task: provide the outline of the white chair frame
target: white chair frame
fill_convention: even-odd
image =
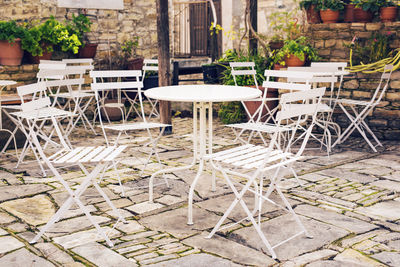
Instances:
[[[383,146],[382,144],[373,132],[369,127],[365,120],[375,107],[379,104],[383,97],[389,85],[390,80],[394,65],[386,65],[380,79],[380,81],[370,100],[366,101],[349,99],[338,99],[337,103],[341,109],[350,121],[350,123],[347,127],[341,134],[332,146],[342,143],[348,139],[353,132],[357,129],[357,130],[365,140],[374,152],[377,152],[376,146]],[[366,133],[369,133],[376,143],[377,144],[375,147],[368,137]],[[346,109],[346,106],[349,106],[350,110]]]
[[[219,230],[235,225],[246,219],[250,221],[266,247],[274,259],[278,257],[273,249],[302,234],[311,237],[285,197],[278,185],[284,174],[282,170],[291,166],[300,159],[310,136],[314,123],[321,99],[325,92],[325,88],[320,88],[309,90],[284,94],[281,97],[280,104],[283,108],[277,113],[276,118],[277,123],[275,131],[268,147],[260,146],[256,146],[249,144],[233,148],[206,156],[211,161],[213,166],[222,173],[225,179],[235,196],[235,198],[208,236],[209,239]],[[299,232],[285,240],[273,246],[269,242],[261,229],[261,222],[262,204],[266,201],[277,206],[290,213],[301,230]],[[302,143],[296,154],[292,153],[291,143],[296,139],[296,133],[300,125],[305,118],[312,117],[312,121],[307,130]],[[224,222],[238,203],[246,213],[246,217],[242,220],[224,227],[221,227]],[[250,211],[243,199],[245,192],[253,193],[256,197],[255,209]],[[278,140],[283,132],[290,132],[290,137],[285,150],[278,144]],[[282,206],[268,198],[275,189],[285,206]],[[234,181],[228,176],[238,176],[247,179],[246,185],[240,184],[235,186]],[[263,192],[264,188],[264,179],[267,179],[267,172],[271,172],[272,170],[274,174],[270,179],[270,184],[266,193]],[[298,102],[302,100],[303,104],[302,108],[295,107],[291,107],[290,103]],[[284,122],[289,120],[294,121],[293,127],[285,127]],[[251,175],[247,174],[251,170],[255,170]],[[253,217],[258,213],[258,221]],[[244,172],[239,172],[238,168],[244,170]],[[238,186],[242,187],[240,191],[236,188]],[[254,189],[250,188],[254,184]]]

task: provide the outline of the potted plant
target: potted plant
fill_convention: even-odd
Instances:
[[[135,36],[132,40],[125,41],[121,46],[121,50],[122,54],[121,63],[122,67],[127,69],[130,70],[142,70],[144,57],[138,57],[136,51],[139,44],[139,37]]]
[[[353,22],[354,20],[354,11],[355,5],[351,3],[351,0],[344,0],[343,2],[345,3],[344,14],[344,22]]]
[[[90,43],[89,42],[85,35],[85,33],[86,33],[90,32],[90,28],[92,24],[90,20],[87,16],[83,14],[78,14],[80,15],[76,16],[73,13],[72,17],[72,20],[68,21],[67,21],[66,25],[69,32],[76,35],[81,43],[82,45],[79,49],[78,53],[78,57],[83,58],[94,58],[95,56],[98,44]]]
[[[21,64],[23,53],[21,42],[22,39],[26,38],[27,32],[25,28],[19,25],[13,20],[9,21],[0,21],[0,65],[9,65],[16,66]]]
[[[321,19],[323,23],[335,23],[339,20],[340,10],[344,10],[344,2],[340,0],[320,0],[318,4],[318,8],[320,12]]]
[[[316,50],[312,46],[308,44],[306,36],[301,36],[296,39],[292,40],[286,40],[284,45],[281,49],[277,50],[274,54],[274,63],[279,65],[288,67],[303,66],[307,58],[311,61],[315,61],[319,59]]]
[[[273,34],[269,42],[269,46],[271,50],[276,50],[282,48],[284,44],[284,40],[289,39],[294,39],[301,35],[302,30],[302,26],[298,21],[295,11],[290,12],[275,12],[270,15],[269,18],[270,23],[269,24],[271,30]]]
[[[321,21],[319,12],[317,8],[317,3],[318,5],[319,0],[303,0],[299,2],[300,8],[305,10],[306,12],[307,21],[309,24],[313,24],[320,23]]]
[[[355,5],[354,13],[354,17],[357,22],[368,22],[372,21],[373,17],[373,16],[379,9],[379,5],[377,4],[377,0],[351,0],[351,3]]]
[[[397,15],[397,11],[398,9],[396,5],[395,1],[389,0],[377,0],[378,4],[380,8],[380,18],[382,22],[391,22],[396,20]]]
[[[32,62],[38,64],[40,61],[40,59],[50,59],[55,46],[61,50],[65,52],[71,51],[72,53],[77,54],[81,43],[78,38],[77,34],[70,34],[66,26],[59,22],[53,16],[41,24],[36,25],[29,28],[30,38],[26,38],[24,41],[24,49],[29,52],[32,58]]]

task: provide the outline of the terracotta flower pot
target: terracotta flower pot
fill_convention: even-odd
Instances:
[[[295,67],[304,66],[305,62],[305,57],[304,60],[300,60],[297,56],[293,55],[290,55],[285,58],[285,63],[286,67]]]
[[[397,16],[397,12],[398,8],[395,6],[391,6],[389,7],[382,7],[380,10],[380,18],[382,22],[390,22],[395,21]]]
[[[136,58],[128,60],[127,65],[127,69],[130,70],[142,70],[143,64],[144,59],[142,58]]]
[[[257,110],[261,104],[263,102],[259,101],[244,101],[244,103],[247,109],[252,116]],[[278,90],[274,88],[268,88],[267,93],[267,99],[270,98],[277,98],[278,96]],[[267,105],[269,110],[273,110],[274,108],[278,106],[279,102],[278,100],[273,100],[275,101],[267,101]],[[264,107],[262,113],[262,117],[261,121],[265,122],[266,121],[268,117],[268,113],[267,108]],[[265,88],[259,86],[259,88],[263,93],[264,95]],[[247,114],[246,112],[247,119],[250,119]],[[254,88],[256,87],[254,86],[248,86]],[[255,119],[256,121],[257,119],[258,113]]]
[[[17,66],[21,64],[22,59],[23,55],[23,51],[21,47],[21,40],[18,38],[17,40],[16,38],[14,43],[10,43],[6,40],[1,40],[0,43],[0,64],[2,65],[6,65]]]
[[[309,9],[306,10],[307,23],[308,22],[310,24],[316,24],[321,22],[320,14],[319,13],[317,9],[316,11],[316,5],[312,4]]]
[[[359,8],[354,8],[354,15],[355,21],[360,22],[371,22],[373,18],[373,14],[372,13],[368,11],[364,11],[363,9]]]
[[[274,63],[273,69],[275,70],[279,70],[283,68],[285,68],[285,66],[281,65],[276,63],[275,65]]]
[[[320,10],[320,14],[322,22],[326,24],[327,23],[336,23],[339,19],[340,12],[338,11],[336,11],[329,9],[325,10]]]
[[[40,62],[40,60],[50,60],[52,56],[53,52],[47,52],[47,46],[45,43],[43,46],[42,44],[43,51],[43,55],[41,56],[33,56],[30,54],[29,54],[31,62],[34,64],[39,64]]]
[[[283,47],[284,46],[284,42],[282,41],[270,41],[269,43],[269,47],[273,50],[277,50]]]
[[[93,58],[95,57],[98,44],[92,44],[86,43],[84,47],[80,47],[78,53],[78,57],[81,58]]]
[[[347,4],[345,5],[344,22],[353,22],[355,20],[354,17],[354,11],[355,5],[353,4]]]

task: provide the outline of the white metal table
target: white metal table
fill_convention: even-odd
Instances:
[[[189,169],[199,162],[199,168],[195,177],[190,187],[188,199],[188,224],[193,224],[193,219],[192,206],[194,190],[200,176],[204,168],[205,161],[204,157],[207,153],[207,148],[210,155],[212,152],[212,138],[213,134],[212,125],[212,102],[222,102],[248,100],[257,98],[261,95],[261,91],[255,88],[234,86],[214,85],[182,85],[176,86],[159,87],[150,89],[145,92],[146,97],[166,101],[189,102],[193,102],[193,146],[194,154],[192,163],[187,166],[166,169],[155,172],[151,177],[149,183],[149,201],[153,202],[153,180],[156,175],[175,171]],[[212,189],[214,192],[216,187],[215,180],[215,176],[213,171]],[[199,130],[197,125],[199,120]]]
[[[13,140],[14,138],[14,144],[17,155],[18,156],[16,143],[15,136],[15,131],[13,132],[7,129],[4,129],[2,123],[2,103],[1,94],[3,89],[8,86],[17,84],[15,83],[17,82],[10,80],[0,80],[0,131],[4,131],[9,133],[10,135],[10,137],[5,144],[4,148],[2,149],[1,150],[0,154],[5,152],[5,151],[9,144],[12,138]]]

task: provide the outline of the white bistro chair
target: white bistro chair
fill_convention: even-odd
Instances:
[[[158,72],[158,59],[145,59],[144,58],[142,72],[143,70],[142,78],[143,84],[145,79],[146,75],[146,72],[150,71],[157,72]],[[147,101],[149,102],[151,106],[151,110],[148,117],[150,119],[152,116],[159,117],[159,115],[157,107],[158,103],[159,103],[158,100],[155,100],[148,98],[145,96]]]
[[[9,114],[15,117],[19,128],[25,135],[27,140],[21,152],[16,168],[20,165],[25,157],[29,147],[33,152],[45,177],[46,173],[43,167],[42,162],[36,147],[33,144],[32,135],[33,133],[45,141],[44,148],[49,144],[53,145],[54,147],[58,147],[63,144],[55,142],[53,138],[58,128],[57,136],[62,136],[63,138],[58,141],[61,142],[65,142],[69,147],[71,142],[69,142],[65,132],[61,127],[55,127],[56,124],[59,124],[60,120],[74,116],[72,112],[67,111],[51,106],[50,98],[46,94],[47,89],[45,82],[43,82],[17,87],[17,92],[21,99],[21,111],[14,112]],[[22,100],[28,97],[31,97],[32,101],[26,102]],[[45,123],[50,121],[54,122],[48,126],[45,126]]]
[[[274,133],[268,147],[248,144],[222,151],[206,156],[210,160],[215,168],[222,173],[225,179],[235,196],[234,200],[208,236],[209,239],[219,230],[229,227],[248,219],[260,237],[262,242],[271,254],[273,258],[277,258],[274,248],[302,234],[309,236],[304,226],[294,211],[279,187],[279,183],[285,173],[284,170],[291,166],[300,159],[307,143],[312,130],[321,99],[325,92],[325,88],[315,89],[283,94],[280,101],[282,108],[276,115],[276,125]],[[301,230],[291,237],[275,245],[271,245],[261,227],[262,206],[265,201],[277,206],[290,213]],[[238,205],[239,204],[246,214],[245,218],[233,224],[229,223],[227,227],[221,227],[224,222],[227,218]],[[303,130],[300,126],[304,119],[311,117],[312,121],[308,126],[306,133],[296,153],[293,152],[292,142],[296,141],[299,130],[303,135]],[[253,193],[256,197],[255,209],[251,212],[243,198],[246,193]],[[284,148],[280,145],[278,139],[283,132],[290,137]],[[271,193],[275,190],[284,204],[284,206],[278,204],[270,198]],[[246,179],[246,184],[234,181],[237,176]],[[270,180],[268,190],[264,191],[264,180]],[[291,106],[291,103],[298,103],[299,101],[303,103],[300,108]],[[285,226],[281,226],[283,232]],[[253,183],[257,185],[252,188]],[[288,120],[292,123],[287,124]]]
[[[369,101],[358,100],[348,99],[338,99],[337,102],[338,105],[350,121],[350,123],[346,129],[340,135],[333,145],[334,146],[338,144],[342,143],[349,138],[352,133],[357,129],[357,130],[365,140],[375,153],[377,152],[376,148],[368,137],[367,134],[369,133],[372,138],[376,143],[376,146],[383,146],[382,144],[369,127],[365,120],[377,105],[378,106],[384,95],[386,91],[389,84],[391,75],[394,67],[393,65],[386,65],[380,79],[380,81],[371,98]]]
[[[164,128],[171,125],[154,122],[147,121],[144,112],[142,94],[138,92],[139,104],[139,109],[142,115],[141,117],[141,121],[137,122],[128,122],[123,119],[121,123],[115,123],[105,122],[103,121],[100,110],[104,108],[104,102],[107,95],[107,91],[114,90],[135,90],[139,91],[143,87],[143,83],[140,78],[141,76],[141,71],[137,70],[123,70],[119,71],[93,71],[89,73],[93,80],[91,87],[95,94],[97,106],[97,112],[100,123],[107,145],[112,145],[107,135],[107,131],[111,131],[118,132],[117,138],[114,140],[113,145],[117,145],[123,132],[127,135],[129,131],[146,131],[150,140],[144,146],[150,146],[151,150],[145,163],[140,176],[146,168],[151,158],[154,154],[158,163],[161,164],[161,162],[157,150],[157,144],[165,129]],[[159,131],[154,138],[152,131]],[[129,78],[129,81],[123,81],[122,78]],[[166,184],[168,185],[166,178],[165,180]],[[120,109],[124,112],[124,108]],[[99,96],[101,92],[102,97]]]
[[[253,137],[254,133],[258,134],[265,144],[268,144],[262,135],[262,133],[270,133],[270,131],[275,125],[276,121],[274,116],[280,107],[279,104],[275,109],[270,110],[267,105],[267,101],[271,101],[267,97],[268,90],[272,89],[281,90],[287,90],[291,92],[296,91],[302,91],[309,90],[311,87],[309,83],[303,84],[293,84],[285,82],[279,81],[273,81],[279,78],[301,78],[307,81],[311,80],[313,77],[313,73],[307,73],[295,71],[288,71],[266,70],[265,73],[266,79],[263,83],[263,86],[265,89],[261,99],[262,103],[259,107],[255,114],[255,120],[250,120],[245,123],[240,123],[227,125],[227,127],[231,127],[235,129],[240,129],[239,135],[235,130],[236,138],[244,143],[249,143]],[[267,113],[268,118],[263,123],[261,120],[262,117],[263,107],[266,107]],[[251,132],[247,140],[245,140],[239,136],[245,131],[249,131]]]

